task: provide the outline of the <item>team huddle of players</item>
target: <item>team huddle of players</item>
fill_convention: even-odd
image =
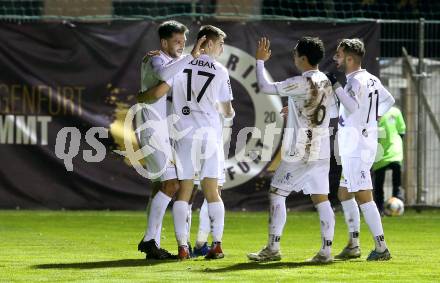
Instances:
[[[182,55],[185,45],[187,28],[177,21],[167,21],[159,26],[160,51],[152,52],[143,60],[141,76],[142,87],[137,100],[143,105],[137,114],[137,125],[155,120],[154,127],[141,130],[138,137],[145,152],[146,167],[153,182],[153,197],[149,202],[147,230],[137,249],[146,253],[147,258],[162,259],[176,258],[187,259],[193,256],[204,256],[208,259],[223,259],[222,242],[225,210],[220,194],[224,179],[223,127],[230,124],[235,115],[231,102],[233,98],[227,69],[215,60],[221,55],[226,34],[218,28],[210,25],[203,26],[198,33],[196,42],[190,54]],[[285,198],[293,191],[300,191],[311,196],[320,218],[322,247],[310,261],[318,263],[327,263],[333,260],[331,253],[335,223],[333,210],[328,199],[329,189],[328,176],[330,165],[329,119],[339,117],[339,149],[343,170],[343,176],[338,193],[349,231],[349,244],[334,258],[347,259],[360,257],[359,239],[360,221],[359,205],[375,241],[375,247],[368,256],[367,260],[389,260],[391,256],[385,243],[380,215],[372,196],[370,169],[376,156],[377,140],[377,119],[390,109],[394,102],[393,97],[382,85],[379,79],[360,67],[365,51],[363,43],[358,39],[344,39],[339,43],[334,58],[338,69],[346,74],[347,83],[343,88],[333,75],[324,74],[317,68],[324,55],[324,45],[318,37],[302,37],[293,49],[293,60],[296,67],[303,74],[273,83],[267,80],[264,74],[264,63],[271,57],[270,42],[267,38],[260,38],[256,52],[258,85],[262,94],[286,96],[288,100],[287,123],[283,140],[282,161],[272,180],[269,193],[270,207],[268,244],[261,250],[247,255],[250,260],[260,261],[281,260],[280,241],[286,218]],[[169,203],[174,196],[173,215],[178,254],[174,255],[159,247],[163,216]],[[195,246],[191,248],[189,236],[191,221],[191,199],[197,187],[201,187],[205,200],[200,211],[200,223]],[[211,247],[207,244],[209,235],[213,236]]]

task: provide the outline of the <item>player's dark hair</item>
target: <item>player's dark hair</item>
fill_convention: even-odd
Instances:
[[[226,38],[226,34],[220,29],[214,26],[210,25],[206,25],[201,27],[197,35],[197,40],[204,36],[206,36],[206,43],[208,40],[212,40],[214,41],[220,38],[221,37]]]
[[[310,65],[314,66],[318,64],[323,59],[324,55],[324,45],[322,41],[317,37],[302,37],[298,42],[295,51],[296,51],[298,56],[306,56],[310,64]]]
[[[343,48],[343,51],[345,54],[354,55],[358,57],[359,61],[361,61],[361,60],[365,54],[365,49],[364,44],[361,40],[357,38],[352,38],[354,39],[343,39],[339,44],[337,48]]]
[[[168,39],[172,37],[174,32],[175,33],[184,34],[188,32],[188,28],[186,26],[179,22],[172,20],[164,22],[159,26],[158,30],[158,34],[160,39]]]

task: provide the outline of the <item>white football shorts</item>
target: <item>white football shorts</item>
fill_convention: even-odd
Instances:
[[[222,142],[220,140],[219,145],[219,162],[218,171],[219,169],[218,176],[218,186],[223,186],[225,182],[225,161],[224,150]],[[199,185],[198,188],[201,192],[201,188],[199,179],[195,179],[194,182],[195,185]]]
[[[271,193],[275,193],[279,195],[287,197],[292,191],[297,191],[295,192],[303,191],[304,194],[329,194],[329,183],[328,176],[330,168],[330,163],[329,159],[322,159],[320,160],[305,162],[301,160],[300,161],[290,162],[282,161],[275,173],[271,183]]]
[[[359,157],[347,157],[341,156],[342,169],[342,173],[345,179],[345,186],[348,190],[348,192],[357,192],[361,190],[372,190],[373,186],[372,185],[372,181],[371,177],[370,170],[374,162],[365,162]]]
[[[175,142],[176,166],[178,180],[187,180],[191,179],[193,180],[197,179],[201,181],[205,178],[219,178],[219,163],[220,153],[217,141],[206,139],[196,139],[184,138]]]

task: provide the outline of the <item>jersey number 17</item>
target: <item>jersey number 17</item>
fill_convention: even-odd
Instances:
[[[205,93],[207,88],[215,77],[215,74],[214,74],[207,72],[202,71],[198,71],[196,75],[204,76],[208,78],[203,86],[200,91],[200,92],[197,97],[197,102],[201,102],[200,101]],[[187,74],[187,101],[191,101],[192,95],[192,69],[184,69],[183,72]]]

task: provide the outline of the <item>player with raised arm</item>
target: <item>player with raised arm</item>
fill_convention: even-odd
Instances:
[[[379,79],[361,67],[362,60],[365,53],[365,48],[362,40],[356,39],[343,39],[338,45],[334,59],[338,69],[346,74],[347,83],[343,89],[334,77],[328,76],[340,101],[338,139],[343,172],[346,183],[339,187],[338,196],[342,204],[347,223],[355,220],[357,227],[349,223],[350,239],[349,244],[337,257],[342,260],[360,256],[360,252],[358,240],[353,240],[359,236],[359,231],[352,231],[356,229],[359,230],[359,214],[357,206],[358,203],[374,239],[375,249],[367,256],[367,261],[389,260],[391,256],[386,244],[380,215],[372,195],[372,184],[370,170],[375,158],[378,144],[377,123],[378,118],[389,110],[395,101],[391,94],[385,89]]]
[[[322,245],[320,251],[309,261],[319,263],[332,262],[331,251],[335,223],[334,214],[328,199],[329,189],[328,175],[330,166],[329,122],[331,117],[337,117],[337,107],[331,85],[325,74],[318,70],[318,65],[324,56],[324,46],[320,38],[308,37],[303,37],[297,43],[293,51],[294,64],[301,71],[302,75],[289,78],[281,82],[271,83],[264,77],[264,62],[269,59],[271,53],[269,40],[263,38],[259,41],[256,55],[257,63],[257,82],[262,93],[288,97],[288,113],[286,130],[283,139],[283,159],[272,180],[269,195],[270,204],[269,229],[268,244],[259,252],[247,254],[250,260],[262,261],[281,260],[280,241],[286,219],[286,209],[285,205],[286,197],[293,191],[301,191],[305,194],[309,194],[319,214],[321,230]]]
[[[161,228],[164,214],[169,203],[178,189],[178,184],[175,166],[172,161],[172,156],[167,123],[167,101],[165,96],[159,99],[146,99],[145,91],[172,77],[181,70],[189,62],[200,55],[199,50],[201,42],[197,44],[190,55],[181,56],[185,46],[187,29],[183,24],[175,21],[168,21],[161,24],[158,29],[158,33],[160,41],[160,50],[158,55],[144,57],[141,68],[141,91],[138,97],[138,101],[148,103],[137,113],[136,120],[138,127],[143,123],[154,121],[156,126],[148,128],[139,132],[138,136],[141,146],[155,149],[154,153],[145,153],[145,159],[146,167],[150,175],[148,176],[153,183],[153,192],[147,209],[148,215],[148,222],[145,234],[138,246],[138,250],[145,253],[147,259],[167,259],[176,257],[160,247]]]
[[[224,206],[218,192],[219,162],[221,152],[219,148],[221,133],[221,122],[218,114],[217,105],[224,118],[228,120],[232,119],[235,114],[231,103],[232,93],[227,69],[215,60],[223,51],[224,39],[227,35],[218,28],[208,25],[201,28],[197,36],[198,40],[206,36],[206,42],[202,44],[205,54],[187,64],[181,73],[147,92],[150,97],[160,97],[172,87],[174,112],[179,118],[175,124],[176,130],[180,132],[187,132],[185,136],[177,140],[175,144],[177,176],[180,181],[180,187],[173,209],[176,238],[178,245],[178,258],[183,259],[189,258],[189,252],[187,242],[188,232],[185,226],[189,201],[193,188],[194,179],[199,178],[205,198],[208,203],[208,212],[210,220],[213,243],[205,258],[210,259],[224,258],[221,244],[224,226]]]

